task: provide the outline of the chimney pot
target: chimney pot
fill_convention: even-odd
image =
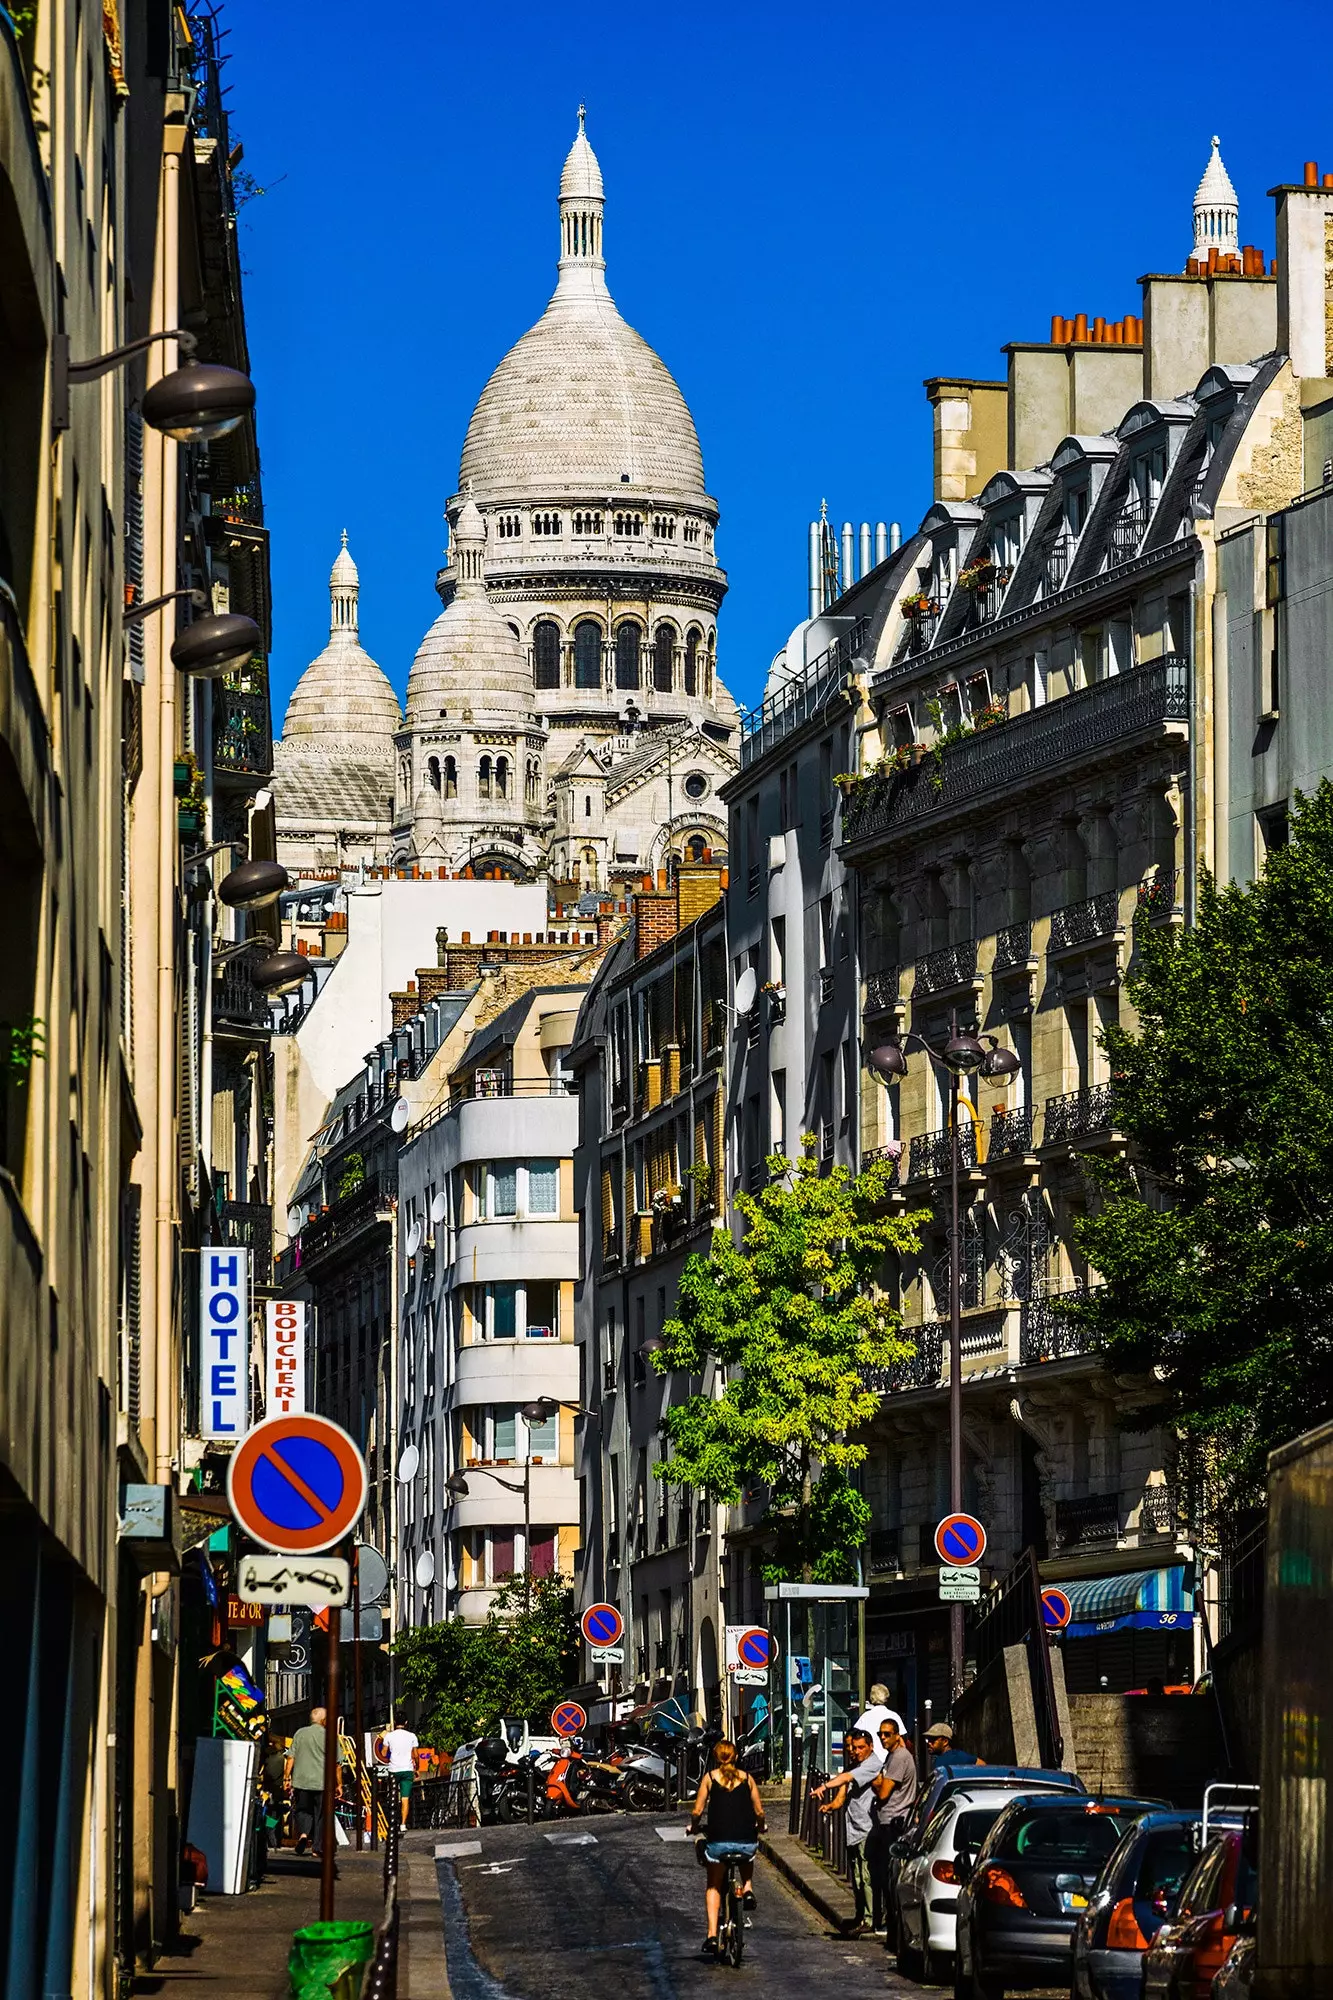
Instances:
[[[1322,184],[1325,189],[1333,189],[1333,173],[1324,173],[1322,180]]]
[[[1051,320],[1051,344],[1056,345],[1062,344],[1064,322],[1062,316],[1053,313]]]
[[[1093,339],[1097,342],[1105,342],[1107,335],[1107,323],[1104,316],[1099,316],[1094,319],[1093,326]]]
[[[1080,312],[1074,316],[1072,338],[1075,343],[1085,343],[1088,339],[1088,322],[1086,313]]]
[[[1313,161],[1305,161],[1304,166],[1304,185],[1308,187],[1317,187],[1319,183],[1319,175],[1317,163]]]

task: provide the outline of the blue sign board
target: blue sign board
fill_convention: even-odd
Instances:
[[[250,1251],[244,1247],[204,1245],[200,1250],[201,1276],[201,1343],[200,1434],[204,1439],[240,1441],[250,1426]]]

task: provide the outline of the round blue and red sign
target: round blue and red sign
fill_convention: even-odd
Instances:
[[[978,1520],[964,1513],[955,1513],[944,1518],[937,1526],[934,1539],[936,1549],[942,1563],[952,1566],[973,1566],[979,1563],[987,1545],[986,1530]]]
[[[230,1460],[227,1487],[229,1503],[239,1528],[263,1546],[282,1554],[314,1553],[330,1548],[347,1536],[364,1511],[367,1487],[366,1465],[354,1441],[341,1427],[318,1415],[299,1413],[269,1419],[248,1431]]]
[[[751,1628],[742,1635],[737,1644],[737,1657],[743,1667],[756,1670],[767,1669],[771,1662],[773,1647],[770,1633],[760,1628]]]
[[[1041,1600],[1043,1623],[1049,1629],[1062,1629],[1069,1624],[1072,1616],[1072,1605],[1068,1593],[1057,1587],[1049,1586],[1042,1589]]]
[[[584,1637],[590,1646],[597,1648],[616,1646],[624,1630],[623,1620],[616,1607],[607,1603],[597,1603],[585,1610],[581,1620],[581,1629]]]
[[[564,1701],[555,1708],[552,1717],[552,1728],[555,1735],[566,1738],[578,1735],[587,1727],[587,1715],[582,1706],[575,1701]]]

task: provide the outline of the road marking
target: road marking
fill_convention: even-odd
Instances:
[[[501,1875],[510,1872],[515,1865],[515,1861],[504,1862],[493,1861],[489,1863],[478,1866],[468,1871],[485,1873],[489,1876]]]
[[[434,1848],[434,1858],[454,1859],[482,1853],[482,1844],[478,1841],[464,1841],[450,1844],[436,1844]]]
[[[550,1844],[567,1846],[597,1844],[595,1835],[584,1832],[561,1832],[548,1831],[543,1836]]]
[[[668,1825],[658,1825],[655,1829],[658,1838],[665,1842],[686,1842],[692,1838],[688,1826],[677,1823]]]

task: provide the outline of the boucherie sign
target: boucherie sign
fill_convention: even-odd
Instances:
[[[308,1306],[304,1301],[272,1300],[266,1303],[266,1373],[265,1377],[266,1411],[268,1417],[300,1414],[306,1410],[306,1334]]]

